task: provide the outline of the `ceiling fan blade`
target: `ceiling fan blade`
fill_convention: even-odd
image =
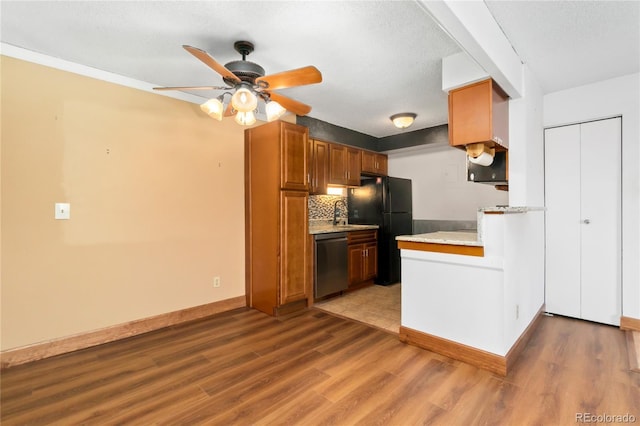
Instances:
[[[153,90],[160,90],[158,91],[167,90],[230,90],[232,89],[228,87],[218,86],[178,86],[174,87],[154,87]]]
[[[273,90],[298,86],[318,83],[322,81],[322,75],[316,67],[310,66],[256,78],[256,82],[259,86]]]
[[[270,99],[280,104],[284,108],[298,115],[303,116],[307,114],[311,111],[311,107],[308,105],[277,93],[269,93]]]
[[[212,58],[208,53],[201,49],[186,45],[183,45],[183,48],[225,78],[240,83],[241,81],[239,78],[224,66]]]

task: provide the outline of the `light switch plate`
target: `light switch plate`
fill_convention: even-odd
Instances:
[[[67,220],[70,219],[70,204],[68,203],[55,203],[55,219]]]

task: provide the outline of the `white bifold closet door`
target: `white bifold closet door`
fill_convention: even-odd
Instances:
[[[621,311],[621,152],[621,118],[612,118],[545,130],[545,177],[546,237],[545,304],[548,312],[619,326]]]

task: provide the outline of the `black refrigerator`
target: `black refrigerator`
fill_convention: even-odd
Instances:
[[[376,283],[382,285],[389,285],[399,282],[401,278],[401,271],[400,252],[397,246],[396,236],[412,234],[413,229],[412,216],[412,188],[410,179],[391,177],[362,177],[360,187],[348,189],[348,220],[350,224],[371,224],[378,225],[378,276]]]

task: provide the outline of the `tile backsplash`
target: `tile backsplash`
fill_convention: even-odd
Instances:
[[[329,221],[333,220],[334,208],[334,204],[339,200],[343,200],[344,203],[338,203],[338,216],[340,220],[348,221],[348,211],[345,207],[347,204],[347,197],[338,195],[310,195],[308,200],[309,214],[309,221]]]

